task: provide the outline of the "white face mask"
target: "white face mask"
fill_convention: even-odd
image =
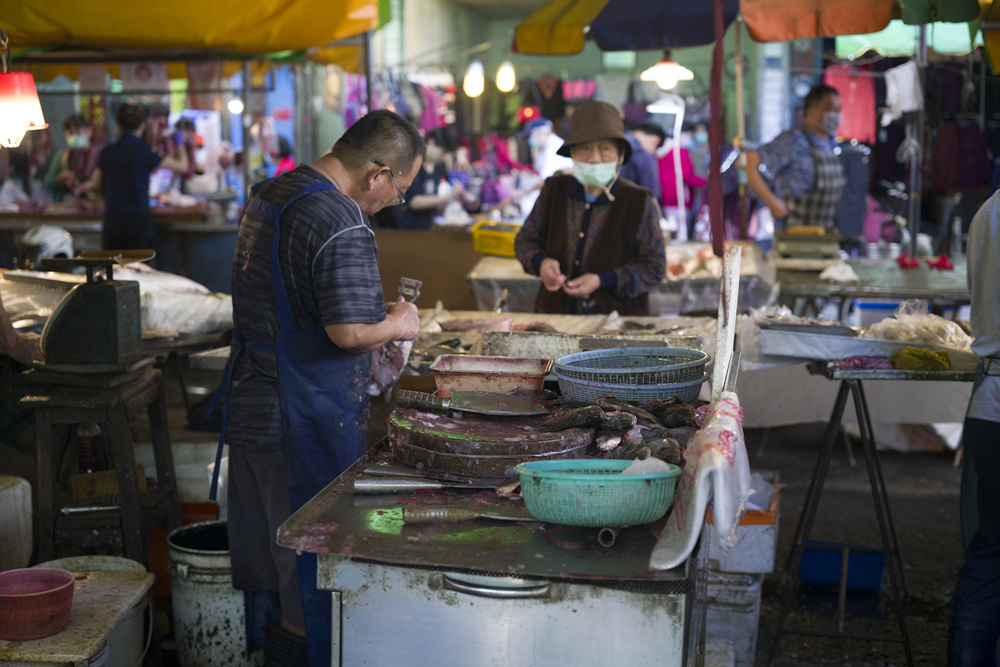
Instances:
[[[830,135],[833,135],[839,127],[842,121],[842,114],[839,112],[828,112],[824,114],[822,125],[823,131]]]
[[[574,160],[573,165],[572,173],[576,180],[586,187],[590,187],[603,188],[611,184],[617,174],[618,162],[591,163]]]

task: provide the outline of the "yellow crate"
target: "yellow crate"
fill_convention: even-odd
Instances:
[[[492,255],[504,257],[515,257],[514,246],[514,239],[520,227],[514,225],[485,220],[476,223],[472,228],[472,232],[475,251],[481,254]]]

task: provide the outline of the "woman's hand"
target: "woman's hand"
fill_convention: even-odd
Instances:
[[[543,284],[548,291],[557,291],[562,288],[566,280],[566,276],[561,272],[558,260],[551,258],[546,258],[541,263],[539,270],[539,276]]]
[[[586,273],[572,280],[565,282],[563,289],[566,294],[572,297],[579,298],[585,298],[600,288],[600,278],[597,274],[591,273]]]

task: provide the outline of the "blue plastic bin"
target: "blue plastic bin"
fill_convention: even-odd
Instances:
[[[809,541],[806,545],[799,571],[799,581],[826,586],[839,587],[841,570],[842,548],[849,548],[847,580],[847,589],[859,590],[878,591],[881,589],[886,566],[886,558],[884,553],[875,553],[868,551],[855,551],[855,549],[869,549],[861,546],[834,542]]]

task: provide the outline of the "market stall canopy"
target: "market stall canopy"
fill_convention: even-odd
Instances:
[[[916,52],[919,38],[919,27],[906,24],[899,20],[892,20],[886,29],[874,33],[840,36],[836,37],[836,56],[843,58],[859,57],[869,51],[874,51],[885,56],[911,56]],[[927,28],[927,47],[941,54],[956,55],[967,54],[974,48],[983,44],[983,40],[976,29],[965,23],[934,23]]]
[[[984,44],[990,60],[993,73],[1000,73],[1000,3],[991,3],[984,12],[981,22],[979,26],[982,32]]]
[[[712,43],[714,39],[713,25],[714,7],[712,3],[694,2],[687,0],[665,0],[652,4],[645,0],[550,0],[516,27],[515,46],[519,53],[545,55],[567,55],[581,52],[589,33],[602,51],[646,50],[697,46]],[[724,0],[724,21],[727,28],[739,12],[739,0]]]
[[[210,2],[195,0],[177,0],[166,6],[155,3],[137,3],[124,6],[117,0],[48,0],[44,1],[12,0],[5,5],[0,25],[8,34],[12,50],[66,48],[98,51],[132,49],[144,52],[223,53],[259,54],[318,47],[376,28],[379,22],[379,0],[256,0],[217,0]]]
[[[886,27],[892,18],[894,0],[781,0],[740,0],[741,10],[750,36],[757,42],[772,42],[828,36],[877,32]]]

